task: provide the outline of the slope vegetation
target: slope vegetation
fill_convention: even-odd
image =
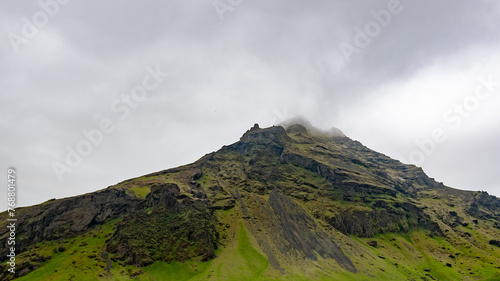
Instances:
[[[147,280],[491,280],[500,280],[500,200],[483,192],[462,191],[450,188],[430,178],[418,167],[406,165],[367,148],[336,130],[334,134],[308,129],[298,123],[284,128],[279,126],[263,129],[255,126],[244,134],[238,142],[206,155],[193,164],[154,173],[125,181],[94,193],[46,202],[41,205],[17,209],[19,222],[17,267],[15,275],[2,271],[0,276],[2,280]],[[4,212],[0,217],[0,243],[8,239]],[[1,248],[3,267],[7,249]]]

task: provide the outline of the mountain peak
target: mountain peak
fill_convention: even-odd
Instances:
[[[420,168],[402,163],[370,149],[347,137],[339,129],[324,131],[313,126],[308,121],[295,119],[276,126],[261,128],[257,123],[244,133],[240,140],[205,156],[191,164],[130,179],[94,193],[51,201],[35,206],[16,209],[16,217],[19,221],[16,245],[18,265],[15,276],[0,270],[0,280],[9,280],[27,274],[26,280],[70,280],[77,274],[96,280],[104,276],[117,280],[136,278],[143,280],[320,280],[358,280],[362,279],[391,280],[423,279],[474,280],[495,277],[500,261],[500,199],[484,193],[452,189],[429,178]],[[0,244],[6,244],[9,237],[6,212],[0,215]],[[0,247],[0,262],[4,263],[10,250]],[[180,279],[178,271],[188,278]]]
[[[255,124],[252,128],[246,131],[245,133],[240,139],[241,142],[248,142],[264,144],[268,144],[273,142],[282,143],[286,135],[286,132],[284,128],[280,126],[274,126],[267,128],[260,128],[258,124]]]

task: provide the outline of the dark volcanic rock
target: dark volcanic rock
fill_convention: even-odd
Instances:
[[[364,208],[348,207],[339,210],[339,213],[328,221],[334,227],[338,230],[346,234],[353,234],[362,237],[371,237],[374,235],[389,232],[393,232],[406,233],[412,229],[421,227],[429,230],[435,235],[443,235],[441,230],[436,222],[433,222],[429,216],[423,212],[423,210],[410,203],[390,203],[382,201],[377,201],[374,206],[384,206],[383,210],[377,209],[371,210]]]
[[[323,258],[333,258],[343,267],[352,272],[356,272],[356,269],[349,258],[343,252],[337,244],[324,232],[319,229],[313,219],[299,206],[278,189],[274,189],[269,196],[269,204],[278,219],[279,225],[276,229],[277,233],[289,243],[287,246],[281,244],[284,254],[292,249],[297,252],[302,254],[307,258],[313,260],[317,260],[317,253]]]
[[[489,241],[490,246],[491,245],[494,245],[500,247],[500,240],[493,240],[495,239]]]

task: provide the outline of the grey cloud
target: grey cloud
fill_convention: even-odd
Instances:
[[[499,44],[499,5],[491,1],[400,1],[403,8],[369,45],[347,63],[339,47],[342,42],[352,43],[355,27],[363,28],[373,17],[370,12],[386,9],[388,1],[295,1],[244,1],[220,20],[211,1],[104,1],[68,2],[29,43],[21,45],[19,54],[13,53],[6,33],[22,31],[22,17],[31,18],[40,8],[37,2],[5,2],[0,10],[3,38],[0,44],[0,112],[2,132],[0,154],[1,168],[16,164],[24,177],[25,187],[21,194],[23,204],[34,204],[53,197],[69,196],[95,190],[131,177],[187,163],[238,139],[240,135],[257,121],[263,126],[281,122],[286,115],[304,115],[315,125],[326,129],[336,126],[366,144],[395,143],[380,147],[393,157],[406,153],[413,145],[397,128],[389,128],[393,140],[376,140],[384,137],[370,121],[372,117],[364,112],[371,104],[363,104],[364,98],[385,85],[409,82],[418,73],[443,58],[461,59],[459,54],[472,48],[492,48]],[[435,158],[452,160],[429,161],[426,168],[436,177],[465,179],[464,173],[457,175],[456,170],[473,169],[470,176],[478,178],[478,184],[499,195],[498,176],[491,175],[495,157],[478,157],[486,153],[500,157],[493,145],[500,137],[480,130],[477,138],[490,142],[469,150],[471,142],[453,143],[437,152]],[[96,128],[104,117],[113,119],[116,126],[81,164],[60,183],[50,168],[51,161],[64,161],[66,146],[74,147],[83,139],[82,130]],[[111,103],[140,83],[147,66],[158,66],[172,74],[122,121],[110,108]],[[455,160],[456,151],[465,150],[464,157],[479,165],[446,169],[442,163]],[[353,105],[360,108],[353,122],[343,122],[341,118]]]

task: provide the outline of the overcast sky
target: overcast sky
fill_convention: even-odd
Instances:
[[[94,1],[43,0],[39,1],[3,1],[0,7],[0,167],[4,174],[11,165],[18,170],[18,204],[24,206],[94,191],[133,177],[193,162],[204,155],[234,142],[255,123],[267,127],[298,115],[306,116],[315,126],[325,129],[335,127],[369,147],[404,162],[418,164],[432,178],[459,189],[484,190],[500,197],[500,129],[500,3],[496,1],[394,1],[296,1],[223,0],[189,1]],[[6,192],[0,192],[1,209],[6,209]]]

